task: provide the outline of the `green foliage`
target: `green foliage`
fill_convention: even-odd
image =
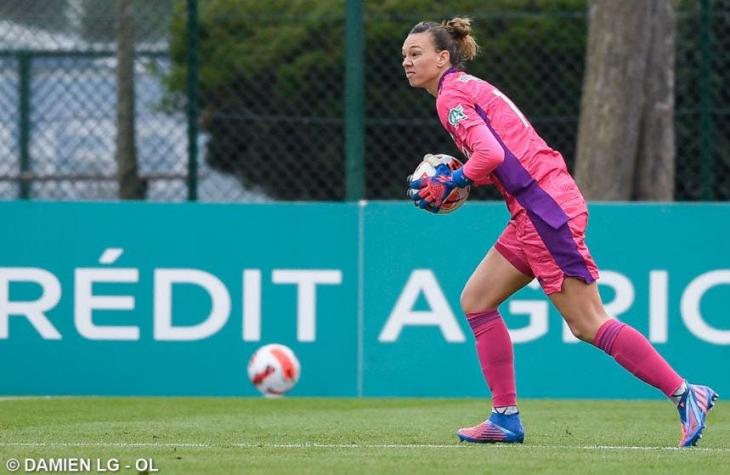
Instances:
[[[676,70],[676,98],[675,111],[677,159],[676,197],[686,200],[704,200],[708,193],[714,200],[730,200],[730,156],[727,152],[730,143],[730,93],[726,86],[730,60],[730,0],[708,2],[710,9],[707,24],[703,20],[701,2],[694,0],[683,0],[678,11],[678,28]],[[710,112],[704,116],[703,111]]]
[[[247,186],[259,186],[270,196],[282,199],[342,199],[344,192],[344,81],[345,57],[344,4],[341,0],[286,0],[262,2],[255,0],[210,0],[200,3],[200,93],[203,110],[203,125],[209,136],[205,159],[215,168],[233,173]],[[464,0],[449,2],[425,0],[389,0],[365,3],[365,36],[366,179],[369,198],[402,198],[403,180],[424,153],[436,151],[457,154],[447,134],[442,131],[433,110],[433,98],[424,92],[410,90],[403,76],[400,51],[407,32],[417,21],[446,19],[459,15],[472,16],[475,36],[482,46],[482,54],[470,66],[470,72],[489,80],[509,94],[556,147],[572,152],[573,132],[579,105],[585,39],[584,0]],[[187,50],[185,1],[176,4],[171,30],[171,53],[174,63],[166,82],[179,108],[184,104]],[[281,186],[281,173],[295,173],[298,179],[294,186]],[[570,114],[567,134],[565,121],[554,119]]]
[[[66,11],[68,7],[68,0],[0,0],[0,20],[6,20],[32,27],[52,31],[62,31],[69,28],[69,22],[67,16],[62,13]],[[50,9],[49,1],[53,1],[53,10],[61,13],[50,15],[46,13]]]

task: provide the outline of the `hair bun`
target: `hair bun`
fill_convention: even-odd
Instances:
[[[471,31],[471,21],[469,18],[455,17],[452,19],[444,22],[444,26],[449,33],[456,39],[464,38],[470,35]]]

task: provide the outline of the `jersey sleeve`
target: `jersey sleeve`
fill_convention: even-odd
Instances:
[[[474,101],[467,92],[455,87],[439,97],[437,107],[441,122],[468,159],[465,165],[464,174],[478,185],[486,184],[491,182],[489,176],[493,170],[504,161],[504,149],[485,122],[483,118],[478,114],[474,106]]]
[[[472,127],[484,123],[474,108],[474,100],[467,91],[453,87],[448,90],[443,92],[438,96],[437,103],[437,108],[440,120],[442,124],[451,135],[458,138],[467,130]]]
[[[464,145],[470,149],[469,158],[464,166],[464,174],[477,184],[485,184],[490,182],[488,175],[504,161],[505,153],[503,148],[487,125],[483,123],[469,129],[466,134]]]

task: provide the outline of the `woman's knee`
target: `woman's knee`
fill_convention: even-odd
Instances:
[[[566,322],[572,334],[578,339],[585,342],[590,343],[594,340],[595,334],[587,325],[582,324],[582,322],[571,322],[566,319]]]
[[[573,319],[564,317],[565,321],[573,335],[580,340],[589,343],[593,343],[600,327],[609,317],[601,313],[596,313],[598,314]]]
[[[478,292],[467,284],[461,292],[460,301],[460,305],[462,310],[465,314],[476,313],[497,308],[498,304],[497,302],[493,302],[489,297],[488,292]]]

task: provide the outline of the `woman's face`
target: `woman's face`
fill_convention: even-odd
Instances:
[[[402,52],[403,59],[402,64],[409,84],[413,87],[425,88],[434,95],[437,92],[438,84],[441,74],[449,63],[449,53],[446,51],[437,52],[434,44],[432,35],[428,32],[409,34],[403,43]]]

